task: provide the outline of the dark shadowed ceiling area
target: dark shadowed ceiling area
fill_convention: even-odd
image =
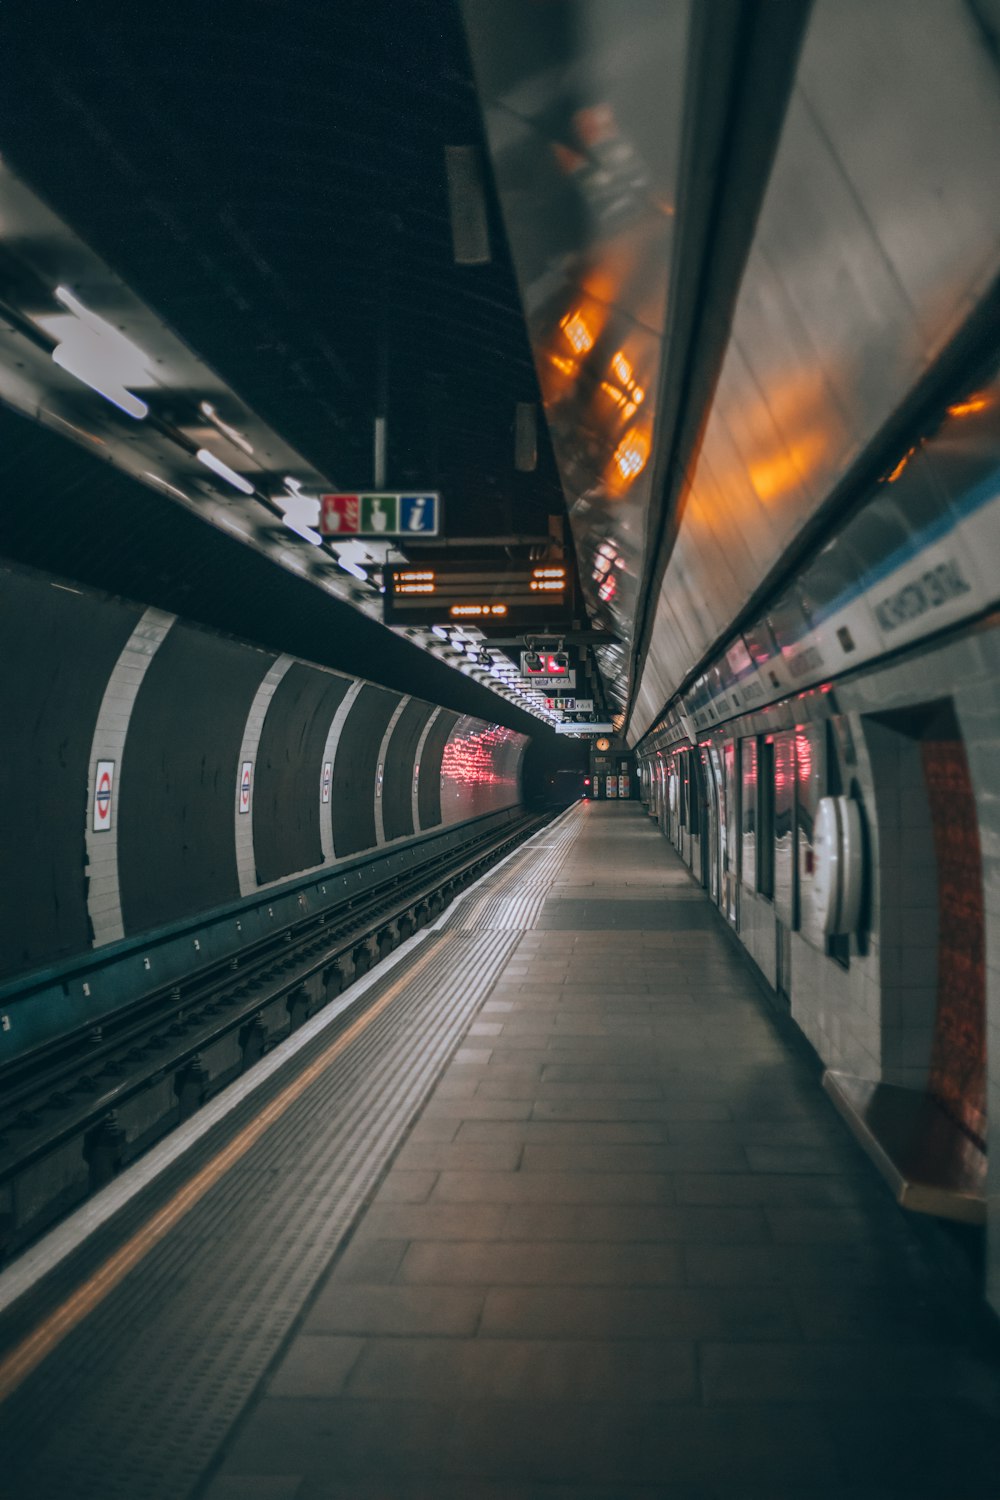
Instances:
[[[372,485],[372,421],[384,395],[388,418],[387,484],[442,489],[451,533],[545,531],[545,515],[564,509],[555,466],[542,432],[537,470],[518,474],[513,464],[515,403],[537,401],[537,384],[513,270],[487,181],[491,262],[455,265],[446,183],[445,146],[481,144],[481,125],[460,19],[451,0],[408,5],[395,0],[230,0],[113,7],[100,0],[56,0],[4,21],[8,36],[7,102],[0,148],[8,161],[229,384],[323,474],[343,487]]]
[[[4,18],[9,87],[0,132],[2,161],[254,412],[332,486],[348,490],[375,487],[374,418],[384,415],[388,438],[383,488],[441,491],[448,536],[545,538],[566,510],[544,422],[537,423],[537,463],[527,472],[514,467],[517,404],[538,404],[539,392],[518,291],[497,208],[461,21],[453,0],[420,4],[246,0],[124,8],[88,0],[55,0]],[[116,469],[130,425],[97,400],[96,419],[41,428],[0,410],[0,556],[175,611],[243,636],[525,728],[537,722],[350,607],[313,585],[320,572],[316,555],[294,575]],[[455,146],[481,165],[481,195],[465,208],[484,211],[489,255],[472,265],[456,257],[446,162]],[[0,301],[14,327],[25,308],[23,270],[33,251],[23,239],[0,253]]]

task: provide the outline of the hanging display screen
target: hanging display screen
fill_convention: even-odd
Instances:
[[[389,567],[385,573],[385,621],[389,624],[436,624],[473,623],[482,627],[561,624],[571,609],[571,582],[565,565],[551,563],[514,565],[502,569],[465,561]]]

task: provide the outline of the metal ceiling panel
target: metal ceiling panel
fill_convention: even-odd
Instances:
[[[919,25],[905,0],[870,6],[862,0],[818,0],[807,32],[796,84],[735,311],[730,342],[695,464],[630,720],[629,737],[634,743],[736,619],[868,444],[897,413],[920,378],[988,292],[1000,270],[1000,155],[1000,100],[995,63],[969,9],[954,0],[934,0],[920,7]],[[724,544],[730,567],[722,572],[714,562],[721,528],[705,529],[704,512],[721,504],[727,517]]]

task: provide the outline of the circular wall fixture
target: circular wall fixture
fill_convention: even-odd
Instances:
[[[815,866],[810,890],[810,899],[817,922],[825,935],[846,934],[856,930],[860,913],[863,873],[863,848],[860,812],[857,802],[845,796],[820,798],[817,810],[813,837]]]

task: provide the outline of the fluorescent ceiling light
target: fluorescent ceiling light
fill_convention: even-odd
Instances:
[[[301,522],[291,515],[286,514],[284,518],[284,525],[292,532],[315,546],[322,545],[323,538],[307,525]]]
[[[162,489],[172,494],[183,501],[188,502],[189,498],[185,493],[161,477],[150,471],[142,471],[145,477]]]
[[[338,554],[338,562],[341,568],[348,573],[363,582],[368,582],[367,574],[361,566],[354,562],[349,560],[345,560]]]
[[[311,541],[315,538],[315,544],[322,543],[322,538],[315,529],[319,521],[320,505],[318,498],[297,494],[291,495],[285,494],[274,497],[274,503],[283,513],[285,525],[291,530]]]
[[[216,524],[225,527],[246,540],[249,540],[250,534],[246,528],[224,514],[218,514],[214,517]]]
[[[203,400],[200,404],[200,410],[219,432],[248,455],[252,456],[254,452],[253,447],[245,437],[221,418],[212,404]]]
[[[117,329],[89,309],[66,287],[58,286],[54,293],[56,300],[72,314],[72,318],[38,319],[42,326],[53,325],[49,330],[58,341],[52,355],[54,363],[134,419],[141,420],[148,414],[148,405],[127,388],[133,384],[147,384],[153,380],[146,355]]]
[[[243,493],[249,495],[254,494],[254,485],[244,477],[232,469],[208,450],[202,448],[197,451],[196,456],[198,461]]]
[[[148,413],[148,405],[120,384],[94,359],[92,350],[84,350],[75,343],[71,345],[60,344],[53,350],[52,357],[54,363],[129,416],[141,421]]]

